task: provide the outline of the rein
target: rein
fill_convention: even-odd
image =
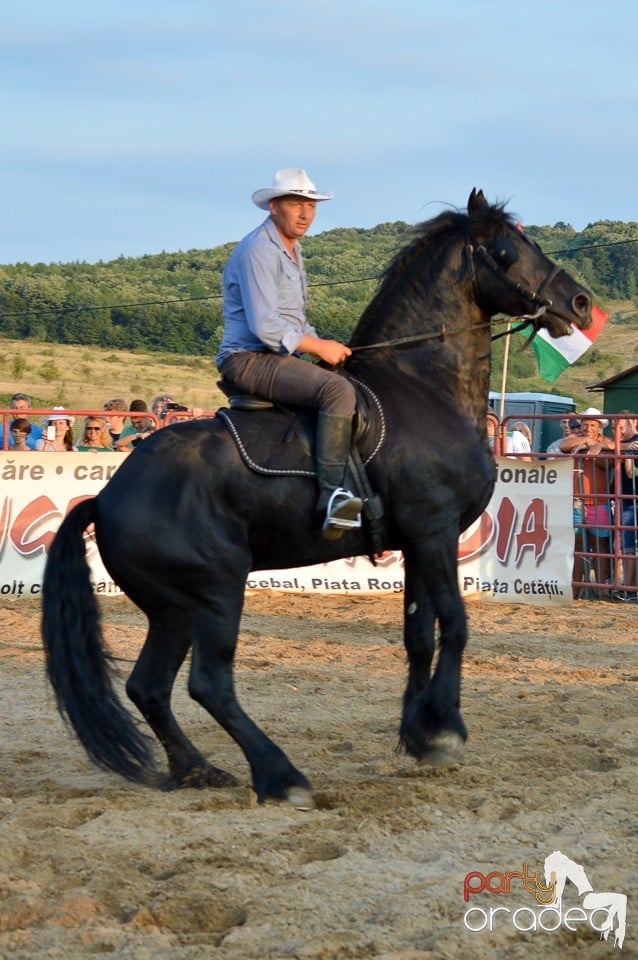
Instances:
[[[527,348],[538,332],[539,326],[536,322],[552,304],[552,300],[542,296],[542,292],[563,269],[554,263],[541,283],[537,291],[533,291],[510,278],[494,259],[484,245],[475,246],[468,241],[465,248],[470,266],[472,286],[477,304],[479,294],[475,258],[475,254],[505,283],[533,305],[539,304],[535,313],[511,317],[496,321],[490,320],[481,324],[451,328],[443,324],[436,330],[424,333],[374,343],[355,346],[351,347],[352,353],[369,350],[382,349],[432,340],[438,340],[443,343],[447,337],[463,333],[470,329],[476,330],[491,327],[493,322],[509,323],[515,318],[518,322],[490,338],[493,341],[520,331],[532,323],[532,331],[523,349]]]
[[[546,309],[544,305],[534,315],[522,315],[515,318],[511,317],[488,321],[484,323],[471,326],[466,326],[455,328],[448,328],[444,323],[437,330],[426,333],[351,347],[352,353],[362,351],[387,348],[437,339],[444,343],[447,337],[463,333],[470,329],[476,330],[490,327],[494,323],[510,323],[514,318],[518,321],[515,326],[510,327],[491,337],[491,342],[525,329],[529,324],[542,316]],[[535,325],[531,335],[525,346],[526,348],[538,331]]]
[[[403,337],[374,343],[355,346],[351,347],[352,353],[361,351],[385,348],[397,346],[430,340],[437,339],[444,343],[447,336],[459,334],[471,329],[479,329],[491,326],[491,321],[471,327],[466,326],[455,328],[448,328],[444,323],[436,330],[426,333]]]

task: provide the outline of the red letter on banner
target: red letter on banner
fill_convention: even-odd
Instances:
[[[20,511],[11,527],[10,536],[11,540],[19,554],[27,556],[42,550],[46,553],[55,535],[55,530],[48,530],[30,540],[28,540],[31,529],[44,520],[51,517],[59,518],[63,516],[51,499],[45,496],[40,496],[28,504]]]
[[[495,547],[496,555],[500,562],[505,563],[510,549],[517,514],[516,509],[510,497],[504,496],[499,506],[496,517],[498,526],[498,530]]]
[[[543,555],[550,538],[547,526],[547,504],[542,498],[534,498],[527,508],[523,517],[520,530],[516,537],[517,544],[516,563],[518,564],[525,548],[530,547],[534,550],[534,557],[537,562]]]

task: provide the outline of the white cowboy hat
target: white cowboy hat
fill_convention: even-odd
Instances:
[[[309,200],[320,201],[328,200],[334,197],[333,192],[323,193],[318,192],[315,185],[310,179],[305,170],[298,168],[284,168],[276,172],[273,179],[273,186],[255,191],[252,195],[253,202],[261,209],[269,210],[269,200],[290,195],[300,196]]]
[[[45,424],[51,422],[58,420],[64,420],[68,422],[71,427],[75,423],[75,418],[66,413],[63,406],[56,406],[52,408],[55,411],[64,411],[61,413],[53,413],[50,415],[42,418]]]
[[[608,420],[603,418],[600,410],[594,407],[590,407],[585,410],[582,415],[584,417],[589,416],[596,419],[600,422],[602,430],[608,426],[609,422]]]

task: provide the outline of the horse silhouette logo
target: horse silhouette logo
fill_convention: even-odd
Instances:
[[[555,850],[544,861],[545,884],[555,884],[554,903],[560,908],[561,899],[567,880],[571,881],[577,888],[579,896],[581,896],[583,909],[597,913],[607,913],[606,918],[598,928],[602,939],[607,940],[610,932],[614,931],[614,945],[622,949],[626,930],[626,918],[627,898],[626,894],[611,892],[595,892],[582,865],[576,863],[560,851]]]

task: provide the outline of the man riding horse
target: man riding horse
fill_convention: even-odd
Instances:
[[[482,191],[472,190],[465,211],[448,209],[415,229],[410,243],[397,253],[351,335],[350,348],[315,337],[302,320],[305,289],[293,239],[307,230],[318,195],[304,173],[285,171],[272,189],[255,194],[272,215],[245,243],[262,249],[243,264],[231,261],[226,274],[229,290],[223,370],[237,357],[237,366],[266,369],[260,391],[280,398],[279,372],[293,395],[319,407],[320,456],[326,456],[324,421],[343,424],[342,454],[350,437],[352,405],[339,405],[332,390],[349,390],[346,379],[293,355],[308,348],[333,363],[345,358],[348,376],[375,394],[384,429],[363,438],[361,454],[370,482],[385,507],[381,549],[400,550],[404,558],[403,639],[408,665],[399,732],[400,745],[413,758],[441,769],[462,763],[467,730],[461,711],[462,660],[467,638],[467,618],[459,585],[458,538],[484,511],[494,490],[495,466],[486,433],[493,317],[531,317],[555,337],[592,327],[592,296],[523,234],[500,204],[489,204]],[[332,540],[315,537],[316,471],[273,471],[269,481],[246,463],[223,416],[170,425],[149,435],[125,460],[98,495],[70,507],[50,547],[42,588],[42,629],[48,676],[60,709],[93,761],[134,781],[172,789],[189,786],[229,787],[237,780],[205,757],[182,729],[170,706],[175,680],[190,650],[188,692],[241,747],[258,801],[281,798],[306,810],[314,805],[311,783],[240,705],[234,682],[234,663],[248,575],[252,570],[289,569],[364,554],[369,546],[364,528],[335,529],[342,537]],[[86,531],[90,528],[110,577],[149,618],[148,634],[128,681],[125,690],[165,751],[169,772],[159,780],[151,744],[119,699],[100,628],[100,613],[87,561]],[[265,342],[252,332],[239,294],[252,291],[258,299],[274,286],[297,305],[294,323],[286,303],[279,307],[285,319],[263,315]],[[282,415],[269,411],[241,415],[243,435],[270,449],[282,435]],[[437,442],[422,430],[423,423],[432,423]],[[334,482],[343,480],[343,462],[336,464]],[[354,507],[347,491],[341,502]]]
[[[361,526],[362,500],[344,487],[356,399],[352,383],[335,371],[303,359],[301,354],[310,354],[332,367],[339,365],[352,353],[348,345],[320,337],[306,319],[307,283],[299,241],[314,221],[317,202],[332,199],[333,193],[319,193],[304,169],[286,168],[276,172],[272,187],[255,191],[251,199],[261,209],[270,211],[268,218],[238,244],[223,271],[223,303],[224,333],[216,361],[224,380],[254,394],[279,403],[318,409],[315,458],[320,492],[316,509],[323,522],[322,532],[325,539],[338,539],[345,529]]]

